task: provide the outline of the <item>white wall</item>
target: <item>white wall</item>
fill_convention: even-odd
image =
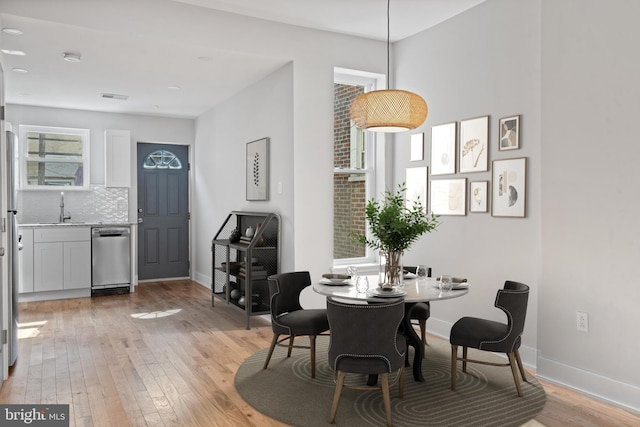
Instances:
[[[195,185],[194,192],[194,235],[195,251],[193,259],[194,279],[207,286],[211,287],[211,240],[231,211],[277,212],[281,217],[282,254],[281,265],[282,271],[294,270],[293,221],[293,65],[289,64],[198,118],[196,122],[196,134],[194,176]],[[269,154],[269,201],[246,201],[246,184],[245,175],[246,143],[266,137],[270,137]],[[278,193],[278,182],[282,187],[282,192]]]
[[[409,135],[396,135],[395,182],[404,181],[404,168],[429,164],[430,129],[433,125],[490,114],[490,160],[523,156],[528,158],[527,219],[495,218],[488,214],[469,214],[465,217],[443,217],[439,230],[421,239],[405,258],[408,264],[426,263],[434,267],[434,274],[449,273],[468,277],[472,283],[469,297],[432,305],[432,316],[427,328],[447,337],[452,322],[465,315],[503,319],[503,314],[492,306],[496,291],[506,279],[522,281],[532,286],[523,344],[525,361],[537,367],[539,376],[640,411],[640,371],[634,367],[639,348],[633,329],[640,321],[640,288],[637,283],[640,246],[635,165],[640,149],[632,124],[640,111],[640,61],[634,53],[640,33],[634,19],[640,15],[640,4],[630,0],[600,1],[490,0],[423,33],[400,42],[396,45],[397,87],[417,91],[427,99],[431,112],[424,126],[426,158],[423,162],[409,162]],[[505,152],[497,151],[497,124],[500,117],[521,113],[521,150]],[[589,313],[589,333],[576,331],[576,310]],[[490,173],[457,174],[470,180],[491,180]]]
[[[640,322],[640,263],[640,232],[637,167],[640,149],[634,124],[640,113],[640,59],[636,53],[640,32],[637,22],[640,11],[640,3],[633,0],[589,1],[566,0],[561,2],[544,0],[542,7],[542,193],[542,283],[540,298],[538,371],[541,375],[617,402],[640,411],[640,370],[636,367],[640,346],[635,329]],[[576,331],[576,310],[588,313],[590,331],[586,333]]]
[[[489,1],[418,35],[397,43],[395,47],[397,88],[411,90],[424,96],[431,110],[425,124],[415,131],[395,136],[395,183],[404,182],[405,168],[430,165],[431,126],[485,115],[489,115],[489,171],[434,177],[438,179],[457,177],[473,181],[491,180],[491,160],[520,157],[528,157],[527,218],[510,218],[492,217],[491,213],[475,213],[464,216],[440,216],[441,224],[436,231],[422,237],[404,257],[407,265],[425,264],[432,266],[434,275],[449,274],[468,278],[471,284],[470,294],[462,298],[432,304],[432,317],[427,324],[430,330],[448,338],[451,325],[462,316],[468,315],[505,321],[504,313],[493,306],[497,289],[501,288],[506,280],[520,281],[531,286],[526,326],[521,351],[524,362],[532,367],[536,365],[537,326],[540,255],[540,222],[539,49],[540,41],[539,18],[539,1]],[[521,150],[498,152],[498,119],[515,114],[521,114]],[[424,132],[425,146],[425,161],[410,162],[410,134]]]

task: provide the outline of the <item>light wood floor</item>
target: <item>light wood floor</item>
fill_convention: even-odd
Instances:
[[[254,410],[243,401],[234,389],[234,374],[243,360],[260,349],[268,347],[272,336],[269,322],[257,317],[252,320],[252,330],[245,330],[244,312],[216,300],[216,308],[211,308],[209,290],[191,281],[143,283],[130,295],[26,303],[20,304],[20,357],[0,391],[0,403],[54,404],[59,403],[70,404],[71,426],[156,426],[168,425],[191,426],[284,426]],[[548,394],[546,408],[526,426],[640,426],[640,416],[549,384],[543,383]]]

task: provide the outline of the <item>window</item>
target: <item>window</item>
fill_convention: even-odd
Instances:
[[[175,154],[169,151],[163,150],[158,150],[149,154],[145,159],[143,163],[143,168],[148,169],[182,169],[182,165],[180,161]]]
[[[378,166],[376,162],[376,135],[355,127],[350,119],[349,110],[352,100],[360,94],[375,89],[379,83],[379,76],[343,69],[336,69],[334,75],[334,163],[333,186],[334,190],[333,241],[333,256],[335,265],[363,264],[375,262],[375,254],[353,241],[352,235],[366,233],[365,209],[367,201],[376,195],[376,185]]]
[[[63,186],[68,187],[89,188],[89,130],[83,129],[62,128],[20,125],[21,178],[21,188],[44,189]]]

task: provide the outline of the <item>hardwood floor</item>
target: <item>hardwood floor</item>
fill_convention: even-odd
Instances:
[[[0,403],[70,404],[71,426],[155,426],[168,425],[191,426],[284,426],[254,410],[241,399],[234,387],[235,372],[246,357],[269,345],[272,335],[269,322],[257,317],[252,320],[252,330],[245,330],[243,313],[236,308],[217,301],[216,308],[211,308],[209,290],[192,281],[141,283],[134,294],[27,303],[20,304],[20,356],[0,391]],[[548,394],[548,401],[542,413],[527,426],[640,426],[640,416],[559,387],[543,383]]]

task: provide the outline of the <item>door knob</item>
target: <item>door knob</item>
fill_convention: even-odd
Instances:
[[[143,218],[138,218],[138,223],[143,223]]]

